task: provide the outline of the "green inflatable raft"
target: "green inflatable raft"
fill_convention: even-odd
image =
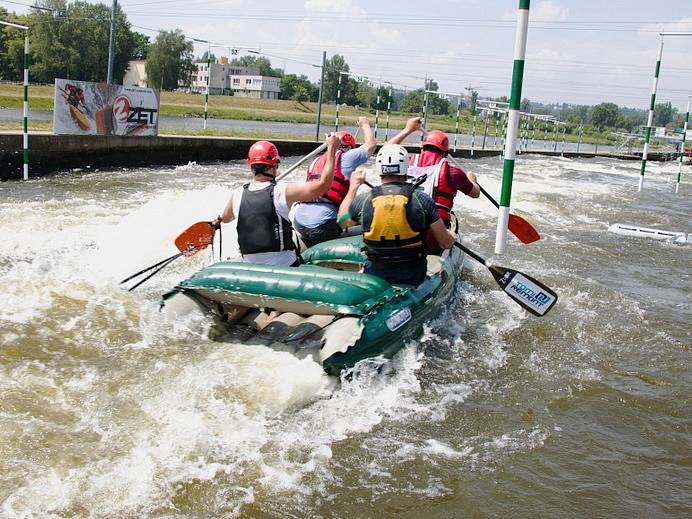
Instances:
[[[223,261],[207,267],[180,283],[163,297],[162,310],[172,317],[201,310],[213,317],[212,338],[248,344],[260,344],[300,356],[311,355],[329,374],[338,375],[362,359],[379,356],[390,358],[409,340],[419,336],[424,322],[437,315],[453,292],[464,256],[456,247],[438,256],[428,256],[428,276],[420,286],[394,286],[378,277],[358,272],[365,258],[362,250],[362,236],[352,236],[323,243],[303,251],[304,266],[296,267],[279,267],[232,261]],[[267,309],[274,309],[283,313],[269,322]]]

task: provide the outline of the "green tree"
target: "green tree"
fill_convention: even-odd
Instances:
[[[671,102],[656,104],[654,108],[654,126],[666,126],[674,120],[677,110],[672,106]]]
[[[336,101],[340,72],[349,72],[350,69],[343,56],[336,54],[328,59],[325,64],[323,97],[326,102]],[[358,83],[350,77],[344,75],[341,79],[341,93],[340,102],[350,105],[354,105],[359,104],[357,95],[358,89]]]
[[[317,87],[310,82],[306,75],[302,75],[298,76],[294,74],[286,74],[281,78],[280,85],[280,98],[300,101],[316,100],[318,93]]]
[[[605,127],[616,127],[618,119],[618,107],[616,104],[609,102],[604,102],[594,107],[590,116],[590,122],[595,126],[601,130]]]
[[[259,70],[259,74],[265,76],[278,77],[282,77],[284,74],[283,70],[276,68],[272,68],[270,60],[263,56],[243,56],[238,58],[234,58],[231,63],[231,64],[244,67],[255,68]]]
[[[135,43],[134,48],[132,55],[132,59],[139,60],[145,60],[147,57],[149,48],[151,44],[149,37],[145,35],[138,32],[133,32],[133,38]]]
[[[107,73],[109,39],[110,35],[110,5],[88,3],[84,1],[78,1],[68,4],[63,0],[38,0],[36,4],[52,11],[38,11],[27,16],[31,37],[32,75],[36,81],[51,82],[57,77],[61,77],[90,81],[102,81],[106,79]],[[119,5],[116,14],[115,54],[113,68],[113,76],[116,82],[120,81],[141,40],[133,35],[127,18]]]
[[[180,85],[189,86],[194,68],[193,59],[193,43],[186,39],[180,28],[174,31],[163,31],[159,33],[155,41],[150,48],[145,68],[149,85],[162,90],[173,90]]]
[[[195,60],[197,62],[207,62],[208,58],[212,63],[215,63],[217,59],[216,56],[208,51],[205,51],[201,57]]]
[[[399,108],[400,111],[410,113],[420,113],[423,108],[424,97],[424,93],[423,89],[418,89],[412,91],[405,95],[401,101]]]

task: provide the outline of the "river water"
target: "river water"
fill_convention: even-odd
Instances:
[[[672,191],[677,165],[650,163],[645,192],[636,193],[639,163],[599,159],[575,160],[525,156],[518,161],[512,202],[543,236],[528,247],[511,238],[506,255],[495,260],[536,277],[560,293],[558,305],[542,319],[529,316],[501,292],[485,268],[467,259],[455,298],[418,340],[408,345],[389,363],[363,362],[352,379],[339,381],[324,375],[318,365],[261,347],[211,342],[198,321],[164,322],[156,310],[159,297],[169,287],[211,261],[210,251],[176,262],[133,294],[118,287],[120,278],[174,253],[172,239],[194,221],[213,218],[221,209],[230,187],[247,180],[244,163],[65,173],[45,179],[0,184],[0,276],[3,294],[0,309],[0,517],[283,517],[688,517],[692,516],[691,349],[692,246],[618,237],[605,231],[616,222],[692,232],[691,169],[678,197]],[[487,200],[460,200],[466,243],[487,256],[492,254],[496,212]],[[496,158],[468,162],[490,192],[499,193],[500,160]],[[238,255],[231,229],[224,233],[224,255]]]

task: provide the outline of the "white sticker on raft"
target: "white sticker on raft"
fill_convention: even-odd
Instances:
[[[552,305],[555,301],[555,297],[545,292],[543,289],[521,274],[517,272],[512,278],[508,285],[503,289],[514,298],[522,301],[527,306],[531,308],[538,314],[542,316]]]
[[[389,315],[386,319],[386,324],[389,330],[393,332],[400,328],[406,323],[411,320],[412,316],[409,306],[401,309],[396,310]]]
[[[685,243],[688,241],[688,237],[683,231],[674,231],[662,230],[651,228],[641,227],[633,225],[619,224],[615,223],[608,228],[608,232],[624,236],[629,236],[653,239],[658,240],[672,240],[678,243]]]

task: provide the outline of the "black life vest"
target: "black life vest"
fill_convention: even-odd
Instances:
[[[372,220],[366,223],[363,235],[366,255],[372,262],[390,262],[395,263],[416,261],[425,257],[422,232],[414,230],[410,224],[411,218],[409,202],[415,189],[415,185],[407,184],[400,187],[399,193],[384,194],[382,187],[378,186],[372,189],[369,200],[373,208]]]
[[[249,184],[244,184],[237,219],[237,232],[240,251],[242,255],[269,252],[275,252],[296,249],[292,239],[292,223],[279,215],[274,205],[273,196],[275,186],[273,181],[271,187],[253,191],[249,190]]]

